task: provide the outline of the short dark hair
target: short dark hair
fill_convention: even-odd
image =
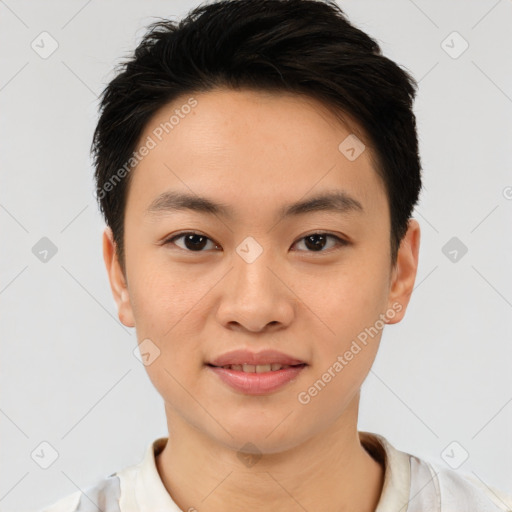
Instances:
[[[220,87],[276,92],[290,92],[319,100],[344,122],[343,113],[353,118],[364,130],[359,136],[370,149],[373,166],[384,183],[390,211],[390,244],[391,264],[395,265],[398,250],[421,189],[421,171],[415,116],[411,108],[418,85],[408,71],[382,55],[378,42],[351,24],[334,0],[221,0],[198,6],[179,22],[161,18],[150,26],[132,56],[117,66],[115,78],[106,86],[100,98],[100,115],[91,146],[95,168],[96,194],[102,214],[112,231],[121,266],[126,276],[123,236],[126,199],[132,173],[127,173],[126,163],[136,161],[132,157],[146,125],[158,110],[182,95],[211,91]]]

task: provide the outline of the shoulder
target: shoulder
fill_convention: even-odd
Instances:
[[[120,512],[137,510],[135,489],[146,485],[152,481],[159,481],[158,473],[155,467],[155,454],[162,449],[167,441],[167,437],[155,439],[147,445],[143,458],[137,463],[115,472],[108,476],[100,478],[87,487],[68,495],[36,512]],[[161,488],[166,492],[162,483]]]
[[[377,512],[388,512],[392,510],[403,510],[409,512],[449,512],[460,511],[483,512],[512,512],[512,495],[494,487],[479,478],[476,474],[448,468],[440,463],[398,449],[383,436],[374,433],[360,432],[361,439],[370,454],[377,460],[385,464],[386,469],[383,491]]]
[[[416,456],[410,455],[411,482],[410,495],[411,512],[428,507],[429,510],[449,511],[456,510],[472,510],[480,512],[512,512],[512,496],[487,484],[476,477],[468,473],[447,468]]]
[[[120,496],[120,480],[116,472],[107,477],[101,479],[90,485],[82,491],[77,491],[62,498],[56,502],[39,510],[38,512],[96,512],[100,510],[103,512],[120,512],[119,502]]]

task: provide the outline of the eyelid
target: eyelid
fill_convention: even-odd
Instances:
[[[303,252],[311,254],[316,254],[329,253],[350,244],[350,243],[347,239],[343,238],[336,234],[328,231],[316,230],[318,231],[313,231],[300,236],[292,245],[292,246],[310,236],[315,235],[328,236],[334,238],[336,241],[336,247],[330,249],[325,251],[294,251],[297,252]],[[216,247],[221,246],[215,240],[203,233],[196,231],[188,230],[190,231],[183,231],[166,238],[162,241],[162,245],[167,245],[173,243],[177,239],[186,235],[195,235],[202,236],[213,242]],[[177,247],[183,251],[191,253],[197,253],[208,252],[206,251],[191,251]]]
[[[167,245],[173,243],[177,239],[187,235],[196,235],[204,237],[209,241],[213,242],[216,247],[221,245],[214,240],[210,237],[203,233],[196,231],[190,230],[177,233],[163,239],[160,245]],[[184,249],[178,247],[180,250],[191,253],[201,253],[207,251],[192,251]]]
[[[301,252],[305,252],[309,253],[314,254],[328,253],[341,247],[349,244],[349,241],[334,233],[326,231],[314,231],[301,236],[292,244],[294,245],[300,241],[301,241],[308,237],[313,235],[317,235],[329,237],[335,239],[336,243],[336,247],[330,249],[325,251],[299,251]]]

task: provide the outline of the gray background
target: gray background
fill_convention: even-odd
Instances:
[[[104,226],[93,197],[92,167],[88,152],[97,116],[97,96],[112,77],[114,64],[133,50],[153,16],[180,17],[196,4],[182,1],[26,1],[0,0],[1,71],[0,75],[1,159],[0,217],[2,240],[0,288],[2,340],[0,426],[2,439],[1,452],[0,511],[20,511],[38,508],[140,460],[149,442],[166,433],[163,404],[134,353],[136,332],[119,323],[102,258],[101,235]],[[415,215],[423,229],[416,287],[404,321],[385,328],[378,357],[363,387],[359,428],[385,435],[396,447],[442,465],[451,464],[493,486],[512,492],[512,314],[512,158],[509,147],[512,136],[512,0],[419,1],[339,1],[352,22],[378,39],[385,54],[412,72],[421,85],[416,104],[425,188]],[[30,45],[45,30],[58,42],[57,51],[43,59]],[[42,263],[32,249],[45,236],[58,248]],[[46,470],[39,466],[50,462],[51,450],[39,445],[46,440],[59,454]],[[459,56],[464,41],[451,32],[456,31],[470,46]],[[448,252],[458,250],[456,262]],[[469,250],[461,257],[461,243]]]

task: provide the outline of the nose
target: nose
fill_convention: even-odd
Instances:
[[[217,310],[217,319],[224,327],[241,331],[247,331],[255,333],[265,331],[276,331],[287,327],[293,321],[297,299],[286,280],[282,267],[278,266],[272,256],[264,251],[256,260],[250,263],[237,255],[233,260],[233,267],[222,282],[222,291],[219,306]]]

